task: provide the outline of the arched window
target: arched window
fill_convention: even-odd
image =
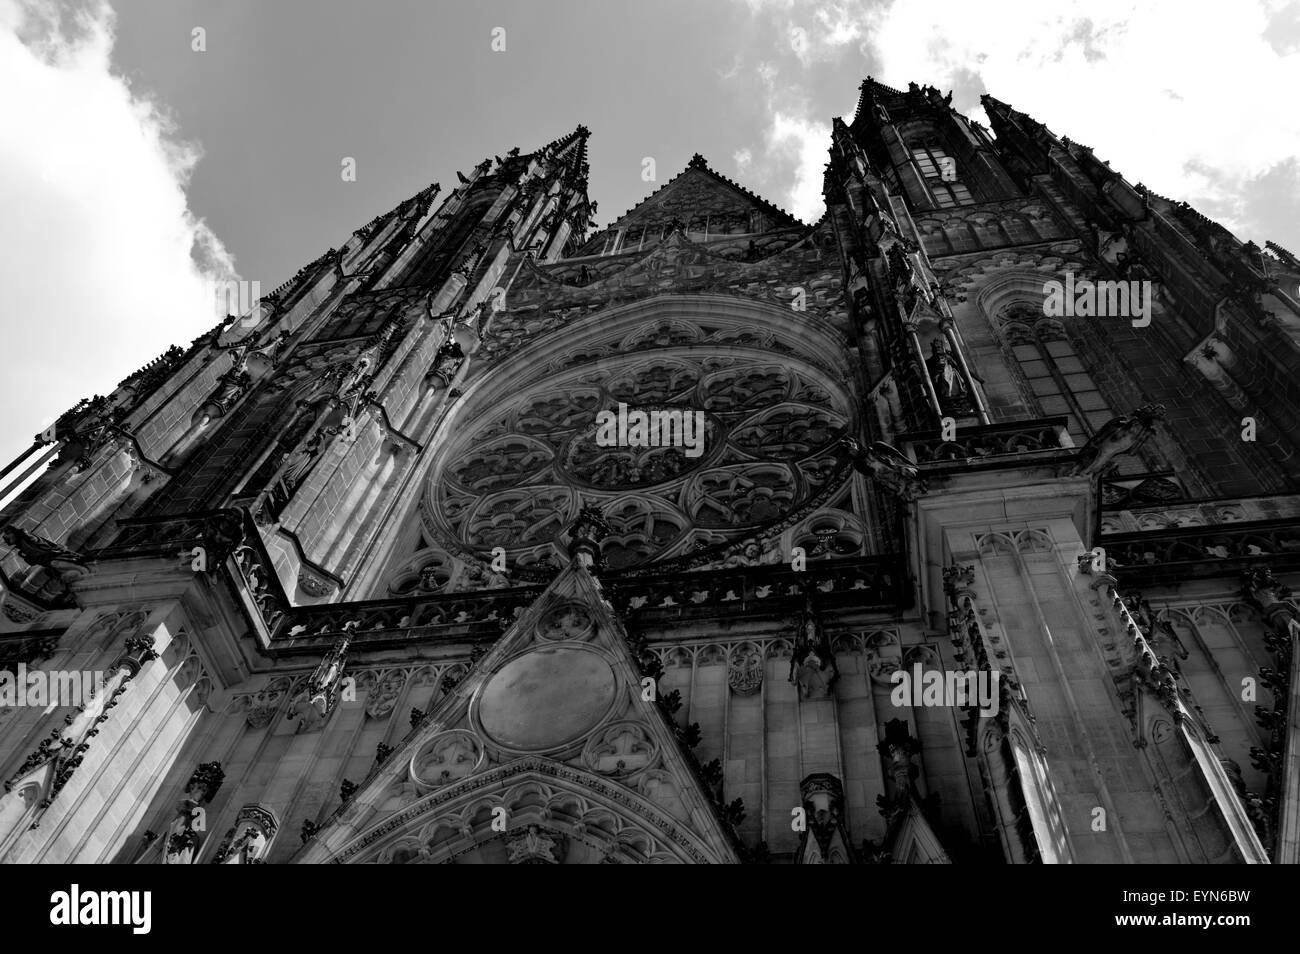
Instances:
[[[400,279],[394,282],[392,286],[423,285],[438,283],[446,277],[446,273],[455,265],[462,252],[466,251],[471,234],[495,201],[500,192],[499,188],[490,188],[473,194],[450,226],[442,233],[433,237],[430,243],[406,269]]]
[[[960,169],[955,159],[933,138],[912,143],[911,154],[925,179],[925,183],[939,208],[951,208],[957,206],[974,204],[974,200],[968,187],[961,180]]]
[[[1094,379],[1080,359],[1061,322],[1043,315],[1041,306],[1018,302],[1006,307],[998,317],[999,335],[1019,366],[1028,404],[1044,416],[1066,415],[1069,419],[1068,430],[1076,445],[1082,445],[1116,413],[1109,405]]]

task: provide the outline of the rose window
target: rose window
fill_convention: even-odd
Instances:
[[[469,550],[483,556],[499,545],[508,551],[511,566],[563,560],[558,537],[582,505],[597,505],[614,530],[605,543],[605,560],[614,568],[636,565],[741,537],[811,506],[830,480],[847,480],[832,450],[836,432],[847,424],[848,406],[842,391],[823,372],[792,357],[753,353],[700,355],[690,350],[663,355],[629,354],[562,371],[503,400],[487,401],[458,418],[446,452],[432,475],[425,527],[453,550]],[[684,442],[677,425],[670,432],[677,442],[664,446],[610,445],[597,414],[618,411],[621,402],[632,412],[691,415],[702,426],[687,434],[699,443]]]

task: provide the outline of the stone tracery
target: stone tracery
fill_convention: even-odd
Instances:
[[[421,510],[427,532],[452,552],[485,554],[494,547],[505,547],[513,564],[534,563],[552,549],[562,527],[584,505],[598,505],[615,530],[606,550],[610,567],[618,569],[681,553],[748,533],[794,513],[824,486],[835,470],[831,435],[849,423],[850,411],[840,386],[817,363],[720,341],[718,330],[708,336],[690,320],[661,317],[622,331],[603,348],[598,335],[568,361],[548,361],[540,381],[537,366],[528,362],[520,374],[534,378],[514,400],[486,404],[479,414],[468,413],[430,483],[429,505]],[[702,411],[705,435],[701,454],[687,454],[685,447],[602,446],[595,440],[597,412],[617,409],[621,401],[633,409]]]

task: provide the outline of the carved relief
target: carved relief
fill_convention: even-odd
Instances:
[[[530,825],[525,828],[507,834],[507,846],[510,864],[561,864],[566,854],[566,839],[561,834],[542,829],[536,825]]]
[[[732,649],[728,656],[728,684],[732,691],[739,695],[751,695],[761,688],[765,672],[765,662],[763,654],[759,647],[751,642],[746,642]]]
[[[476,736],[464,730],[451,730],[437,735],[422,745],[412,758],[410,765],[410,777],[424,790],[431,790],[467,777],[482,768],[486,761],[486,753]]]
[[[577,640],[589,637],[593,622],[589,612],[581,603],[567,603],[552,609],[545,614],[538,625],[538,633],[544,640]]]
[[[594,734],[588,742],[582,756],[583,762],[588,768],[600,774],[622,777],[629,776],[657,762],[658,746],[641,725],[634,722],[619,722],[606,727]]]
[[[270,681],[264,689],[250,695],[238,697],[237,703],[246,706],[246,721],[249,727],[255,729],[265,728],[278,710],[291,687],[291,680],[286,677],[280,677]]]
[[[399,669],[387,671],[366,693],[365,712],[369,718],[380,720],[388,718],[396,705],[407,680],[407,673]],[[358,691],[363,688],[362,678],[358,677]]]
[[[901,650],[897,635],[889,632],[875,632],[866,638],[866,669],[872,681],[881,686],[891,686],[893,673],[899,670],[901,662]]]

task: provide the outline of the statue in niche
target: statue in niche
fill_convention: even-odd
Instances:
[[[281,479],[286,490],[291,493],[298,489],[328,445],[328,438],[335,432],[334,428],[320,427],[308,439],[302,442],[286,459]]]
[[[946,413],[965,413],[968,409],[969,392],[958,366],[950,350],[946,338],[941,334],[931,342],[931,356],[926,362],[926,368],[937,394],[941,408]]]
[[[805,593],[805,606],[799,617],[794,648],[791,657],[788,681],[796,684],[800,698],[810,698],[815,695],[830,696],[840,676],[837,663],[829,639],[813,606],[810,593]]]
[[[246,369],[241,356],[232,367],[221,376],[215,393],[204,407],[213,409],[207,412],[210,417],[225,415],[250,386],[252,379]]]

